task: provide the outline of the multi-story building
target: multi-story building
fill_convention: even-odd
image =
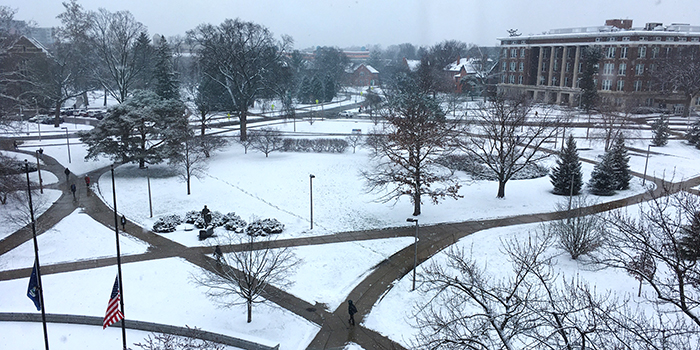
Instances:
[[[500,76],[499,91],[513,90],[527,93],[531,98],[543,102],[573,105],[579,104],[581,91],[579,87],[582,69],[582,55],[584,48],[591,46],[601,47],[602,55],[594,80],[600,96],[605,100],[620,105],[634,101],[634,105],[669,109],[675,112],[683,111],[685,99],[679,94],[660,94],[655,87],[653,72],[664,57],[674,50],[689,46],[700,46],[700,27],[686,24],[674,24],[666,26],[660,23],[648,23],[642,28],[632,28],[632,20],[617,20],[606,20],[605,26],[577,28],[557,29],[542,34],[515,36],[500,38],[501,51],[498,69]],[[690,104],[700,111],[700,98],[696,95]]]

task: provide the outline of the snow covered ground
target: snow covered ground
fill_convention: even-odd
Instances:
[[[375,202],[377,194],[367,193],[359,171],[367,168],[367,151],[360,148],[354,155],[351,148],[343,154],[272,153],[268,158],[251,150],[245,155],[241,146],[235,144],[211,157],[205,178],[192,180],[192,195],[186,195],[186,187],[168,165],[153,165],[146,171],[133,165],[120,166],[115,170],[118,211],[147,229],[161,216],[202,209],[205,204],[212,210],[224,213],[235,212],[247,221],[257,218],[276,218],[286,226],[280,239],[406,225],[413,208],[407,199],[385,204]],[[172,258],[125,264],[124,294],[127,318],[182,326],[186,325],[269,344],[281,343],[281,349],[304,349],[320,328],[273,304],[256,307],[253,312],[253,324],[246,324],[244,307],[222,309],[204,296],[204,291],[192,284],[189,277],[197,268],[181,259]],[[293,250],[304,262],[291,278],[296,283],[288,292],[311,303],[324,303],[333,311],[376,264],[412,242],[411,238],[392,239],[298,247]],[[507,182],[505,199],[496,199],[496,182],[472,181],[461,173],[463,199],[445,201],[437,205],[424,203],[420,224],[463,221],[551,211],[562,197],[552,195],[548,177]],[[47,312],[103,316],[117,267],[103,268],[45,276]],[[111,256],[113,233],[76,211],[40,238],[43,264]],[[403,278],[374,308],[364,324],[407,346],[414,331],[408,317],[416,293],[410,293],[410,278]],[[680,141],[671,141],[668,146],[652,150],[663,154],[651,155],[648,174],[658,174],[675,166],[677,175],[686,178],[700,173],[700,162],[696,162],[698,151]],[[460,244],[471,249],[492,269],[504,263],[498,248],[500,238],[525,235],[534,225],[482,231],[461,240]],[[332,137],[342,137],[358,128],[367,133],[374,125],[368,120],[327,120],[310,123],[303,121],[276,126],[287,133]],[[84,162],[85,147],[71,139],[72,164],[68,164],[66,144],[32,141],[25,144],[29,150],[42,148],[78,175],[111,164],[107,159]],[[0,282],[0,312],[36,312],[26,295],[27,279]],[[575,263],[560,257],[558,266],[564,274],[582,273],[604,287],[624,292],[637,287],[622,276],[582,271]],[[26,244],[0,257],[0,270],[31,266],[31,253]],[[49,324],[49,332],[60,339],[51,348],[69,349],[79,327]],[[0,342],[17,334],[27,337],[38,334],[40,327],[13,323],[0,328]],[[185,225],[163,236],[188,246],[208,245],[197,240],[195,231],[185,231]],[[112,202],[111,180],[107,171],[94,189],[109,206]],[[609,201],[643,192],[640,179],[633,179],[632,188],[611,197],[596,197],[597,201]],[[579,148],[592,147],[580,153],[582,157],[593,158],[602,153],[602,144],[593,142],[588,146],[579,141]],[[125,240],[129,254],[144,252],[145,243]],[[632,170],[642,172],[645,158],[633,155],[631,161]],[[313,188],[314,229],[310,230],[309,196],[310,184]],[[147,171],[150,179],[154,216],[149,218]],[[143,333],[129,331],[131,342],[141,341]],[[584,164],[584,181],[588,180],[594,165]],[[85,332],[85,342],[91,342],[94,332]],[[356,344],[349,344],[347,349],[360,349]],[[311,185],[309,174],[316,175]],[[100,242],[109,237],[109,245]]]

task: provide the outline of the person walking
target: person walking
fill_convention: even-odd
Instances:
[[[223,255],[222,251],[219,245],[216,245],[214,252],[214,255],[217,260],[217,262],[220,262],[221,258],[222,260]]]
[[[354,305],[352,300],[348,300],[348,310],[350,317],[349,321],[350,325],[354,326],[355,325],[354,314],[356,314],[358,312],[356,306]]]
[[[211,221],[211,213],[209,209],[208,210],[207,205],[204,205],[204,207],[201,212],[202,219],[203,219],[205,223],[205,227],[208,226]]]
[[[66,176],[66,180],[68,183],[69,179],[70,171],[68,168],[65,168],[64,173]]]
[[[89,189],[90,183],[90,177],[87,175],[85,175],[84,179],[86,184],[86,188],[87,186]]]
[[[120,221],[120,222],[122,226],[122,230],[124,231],[125,229],[125,225],[127,220],[126,219],[124,215],[122,215]]]
[[[74,183],[70,185],[70,189],[72,193],[73,197],[73,200],[76,201],[76,196],[75,194],[77,189],[75,184]]]

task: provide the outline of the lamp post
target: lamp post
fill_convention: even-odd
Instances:
[[[151,219],[153,217],[152,204],[151,188],[150,183],[149,167],[147,166],[144,168],[146,169],[147,179],[148,188],[149,204],[150,215]]]
[[[69,127],[61,127],[62,130],[63,128],[66,132],[66,139],[67,143],[68,157],[69,163],[71,163],[70,144],[69,141],[68,128]]]
[[[40,154],[43,154],[43,148],[41,148],[35,151],[37,162],[37,166],[38,174],[40,189],[40,193],[43,194],[43,181],[41,176],[40,163]]]
[[[648,149],[645,162],[645,165],[643,179],[643,186],[645,185],[646,177],[648,162],[650,151],[650,149],[651,145],[648,145]]]
[[[414,222],[415,224],[415,228],[414,249],[414,265],[413,274],[412,289],[410,290],[414,291],[415,289],[416,278],[417,260],[417,251],[418,229],[418,219],[410,218],[406,219],[407,222]]]
[[[310,229],[313,229],[313,190],[312,181],[315,177],[315,175],[311,174],[309,175],[310,183]]]

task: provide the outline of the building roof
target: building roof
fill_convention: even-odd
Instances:
[[[479,71],[474,67],[475,59],[471,58],[460,58],[459,60],[452,63],[445,67],[445,70],[453,72],[459,72],[464,68],[467,74],[475,74]]]

